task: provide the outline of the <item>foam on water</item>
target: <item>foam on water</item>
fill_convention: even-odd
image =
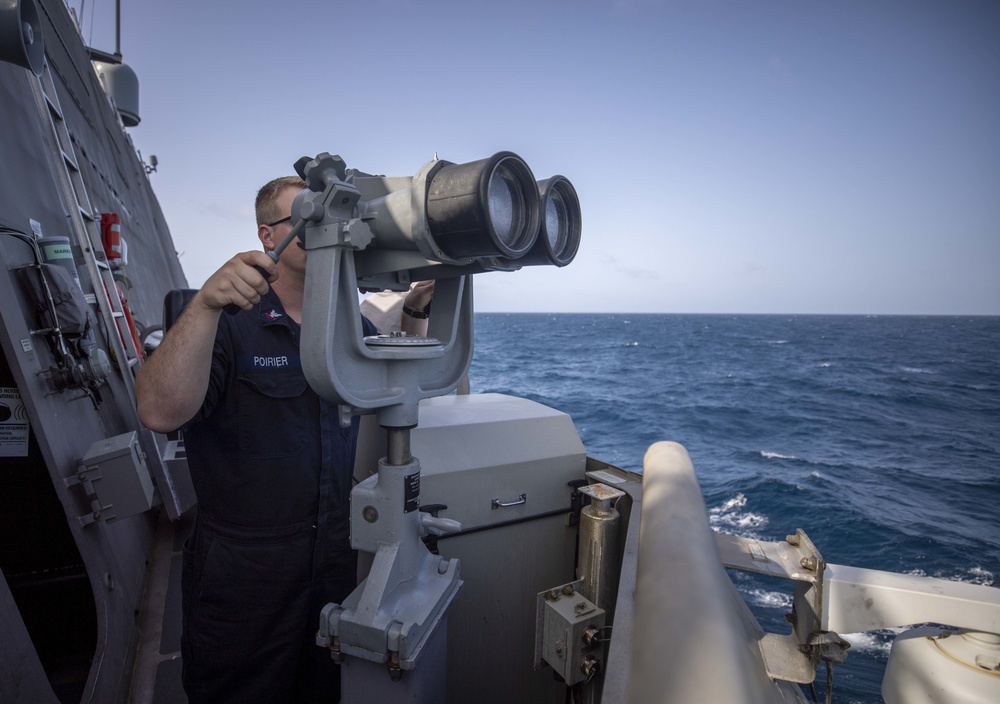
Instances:
[[[882,630],[838,635],[851,644],[850,652],[864,653],[883,657],[887,657],[891,648],[893,639],[899,634],[907,630],[906,628],[895,628]]]
[[[766,451],[760,451],[760,456],[767,459],[777,459],[798,460],[802,460],[802,458],[790,455],[784,455],[779,453]]]
[[[723,528],[735,529],[736,534],[748,537],[761,537],[753,530],[765,527],[769,521],[765,515],[743,510],[747,504],[747,496],[739,494],[720,505],[709,509],[709,523],[714,530],[719,531]]]
[[[780,609],[784,611],[790,610],[793,605],[793,598],[791,594],[787,593],[767,590],[758,588],[755,588],[740,592],[755,605],[764,608]]]
[[[979,584],[987,586],[997,586],[996,575],[992,572],[978,566],[974,566],[965,570],[967,578],[963,579],[960,577],[960,581],[966,581],[975,584]]]
[[[811,460],[806,458],[794,455],[788,455],[770,451],[762,450],[758,452],[763,459],[780,460],[788,460],[798,462],[802,462],[811,465],[823,465],[827,463],[815,460]]]

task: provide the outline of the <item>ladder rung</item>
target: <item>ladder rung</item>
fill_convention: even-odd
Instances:
[[[83,206],[78,206],[81,215],[87,220],[91,221],[95,221],[95,219],[90,212],[86,210]]]
[[[60,149],[63,158],[67,166],[71,168],[75,172],[79,173],[80,170],[74,158],[68,153],[64,150]]]
[[[43,85],[43,93],[50,111],[54,119],[61,121],[65,121],[59,107],[52,99],[44,88],[44,82]]]

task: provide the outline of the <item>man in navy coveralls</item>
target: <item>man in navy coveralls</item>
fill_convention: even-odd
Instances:
[[[357,417],[348,429],[340,428],[336,405],[319,398],[308,385],[300,365],[299,342],[307,252],[294,244],[284,250],[277,265],[264,253],[278,246],[292,227],[289,220],[293,199],[305,184],[295,176],[268,182],[256,196],[257,234],[265,250],[238,253],[207,280],[144,366],[136,382],[137,410],[142,423],[157,433],[183,428],[189,464],[198,499],[198,512],[192,534],[185,545],[183,567],[183,683],[191,704],[231,702],[336,702],[339,698],[339,671],[327,652],[314,644],[320,610],[326,602],[342,602],[356,585],[356,556],[349,544],[348,504],[357,434]],[[229,303],[243,309],[235,315],[220,315]],[[406,299],[411,310],[426,300],[415,295]],[[375,334],[372,324],[364,319],[364,334]],[[266,280],[254,267],[267,271]]]

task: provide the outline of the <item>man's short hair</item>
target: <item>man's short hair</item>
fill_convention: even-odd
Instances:
[[[284,176],[273,180],[261,187],[257,194],[255,204],[256,220],[258,225],[271,223],[288,215],[279,211],[277,203],[278,196],[287,188],[304,189],[307,185],[299,176]]]

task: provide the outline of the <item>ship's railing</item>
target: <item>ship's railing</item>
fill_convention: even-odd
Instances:
[[[902,574],[835,564],[827,564],[824,579],[827,592],[822,624],[824,629],[844,633],[849,633],[902,627],[926,623],[944,624],[955,628],[1000,635],[1000,590],[994,587],[916,575]]]
[[[688,452],[678,443],[660,442],[652,445],[645,455],[637,569],[631,667],[627,701],[633,704],[725,701],[749,704],[773,699],[774,684],[767,678],[754,633],[740,606],[729,579],[721,565],[705,505]]]
[[[847,645],[836,633],[850,633],[930,622],[949,626],[933,638],[959,634],[972,644],[958,656],[918,650],[906,638],[895,676],[886,675],[883,691],[888,701],[908,701],[910,696],[934,690],[989,692],[975,700],[995,701],[1000,625],[1000,590],[987,586],[838,565],[827,565],[801,529],[784,541],[772,542],[713,533],[689,455],[679,443],[661,442],[650,447],[644,459],[638,539],[630,532],[625,548],[623,574],[631,567],[630,552],[634,553],[635,597],[620,589],[614,637],[627,639],[627,653],[613,641],[603,703],[660,704],[700,701],[754,702],[804,700],[795,682],[810,683],[820,662],[843,662]],[[794,580],[793,632],[783,636],[761,631],[722,566]],[[955,670],[937,678],[933,686],[902,687],[908,673],[947,664]],[[614,674],[615,667],[632,660],[627,680]],[[894,647],[888,670],[893,671]]]

